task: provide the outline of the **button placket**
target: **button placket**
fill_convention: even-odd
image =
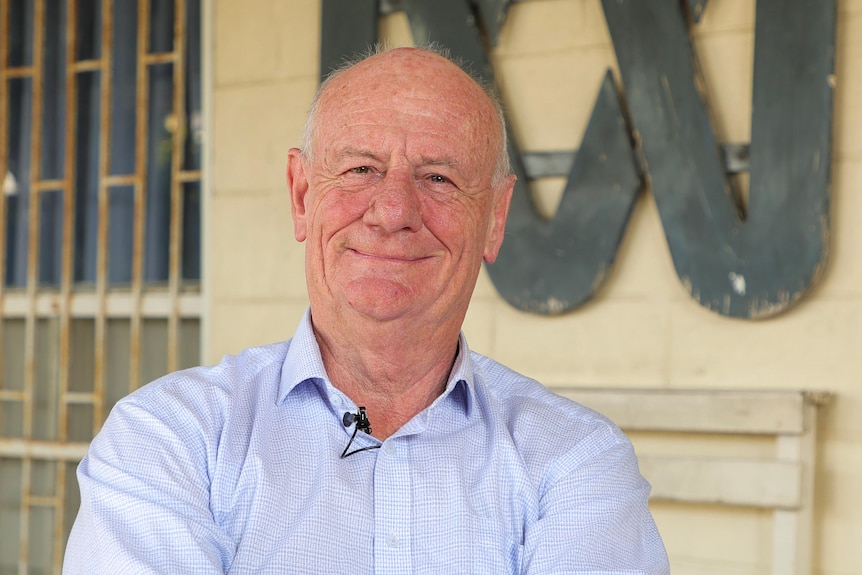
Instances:
[[[375,570],[379,573],[396,574],[409,573],[413,570],[411,550],[411,514],[413,507],[412,484],[409,461],[403,448],[399,449],[393,437],[383,443],[375,468],[374,475],[375,481],[374,488]]]

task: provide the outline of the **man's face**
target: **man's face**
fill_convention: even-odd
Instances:
[[[292,149],[288,177],[291,189],[296,239],[306,242],[306,273],[312,309],[352,310],[381,321],[402,318],[426,319],[437,322],[462,321],[483,259],[492,263],[499,250],[514,177],[508,177],[494,187],[493,175],[500,143],[493,107],[479,88],[451,63],[423,52],[400,50],[374,57],[341,75],[321,97],[311,161]]]

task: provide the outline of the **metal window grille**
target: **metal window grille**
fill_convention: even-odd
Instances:
[[[74,469],[115,401],[154,377],[199,362],[201,195],[201,0],[0,0],[0,310],[0,575],[60,573],[63,549],[80,502]]]

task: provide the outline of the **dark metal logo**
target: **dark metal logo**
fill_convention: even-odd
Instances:
[[[509,151],[518,179],[501,255],[488,271],[499,294],[517,309],[543,314],[559,314],[573,309],[593,296],[611,268],[638,192],[647,182],[654,195],[677,275],[695,302],[724,316],[757,319],[781,313],[798,301],[815,282],[823,270],[828,255],[833,85],[836,18],[836,0],[757,0],[751,138],[750,146],[722,146],[716,141],[703,97],[689,27],[697,24],[707,0],[601,0],[616,53],[626,105],[621,103],[613,76],[608,71],[581,143],[568,171],[568,181],[556,215],[548,220],[537,213],[530,194],[524,159],[513,139]],[[491,82],[494,78],[481,33],[495,43],[509,0],[400,0],[417,43],[437,41]],[[377,0],[323,0],[321,70],[323,74],[344,57],[361,51],[377,40],[377,20],[381,6]],[[743,170],[747,158],[750,178],[749,206],[743,211],[726,172]],[[743,165],[728,170],[727,150],[734,151]]]

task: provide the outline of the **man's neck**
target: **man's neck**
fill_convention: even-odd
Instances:
[[[335,387],[341,390],[358,405],[365,406],[373,429],[373,436],[385,440],[413,417],[432,403],[444,390],[457,353],[459,330],[453,327],[424,330],[414,324],[410,328],[397,321],[385,322],[362,320],[346,322],[340,320],[336,330],[327,318],[313,319],[313,326],[327,373]]]

